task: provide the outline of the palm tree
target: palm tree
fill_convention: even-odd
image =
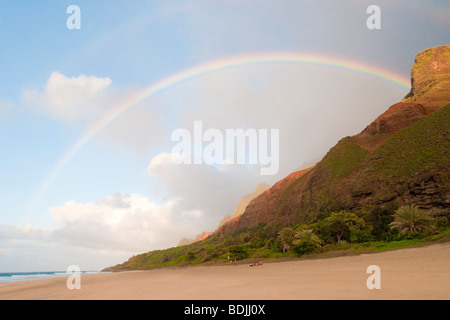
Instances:
[[[391,228],[398,229],[401,234],[414,233],[419,233],[425,230],[433,231],[433,224],[434,220],[430,215],[420,210],[417,206],[413,205],[400,207],[393,216],[395,220],[390,224]]]
[[[290,250],[292,246],[295,239],[295,233],[293,229],[288,227],[281,229],[278,234],[280,241],[282,247],[283,253]]]
[[[319,237],[319,236],[314,233],[313,230],[301,230],[297,232],[296,237],[296,242],[299,243],[302,241],[305,241],[310,242],[317,246],[320,246],[322,242],[322,241]]]

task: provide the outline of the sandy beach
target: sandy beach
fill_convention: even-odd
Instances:
[[[81,276],[81,290],[68,290],[66,284],[67,277],[11,283],[0,283],[0,299],[162,299],[167,300],[190,299],[234,299],[266,300],[273,299],[291,300],[304,299],[450,299],[450,242],[423,247],[403,249],[379,253],[321,259],[286,261],[288,262],[265,262],[262,266],[252,267],[245,265],[198,266],[185,268],[98,274]],[[372,264],[380,267],[380,289],[368,290],[366,283],[369,275],[366,268]]]

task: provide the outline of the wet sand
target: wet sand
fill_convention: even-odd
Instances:
[[[244,299],[257,300],[342,299],[450,299],[450,242],[423,247],[403,249],[379,253],[321,259],[286,261],[288,262],[264,262],[263,266],[251,267],[244,265],[198,266],[185,268],[81,275],[81,290],[69,290],[66,285],[66,277],[11,283],[0,283],[0,299],[149,299],[177,300],[182,299],[194,300],[198,299],[239,300]],[[376,265],[380,267],[380,289],[368,290],[366,282],[371,275],[366,272],[369,265]]]

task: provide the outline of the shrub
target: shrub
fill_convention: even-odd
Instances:
[[[277,237],[276,239],[275,237],[273,244],[273,248],[277,251],[281,251],[281,252],[283,251],[283,247],[282,245],[279,237]]]
[[[186,258],[188,261],[192,261],[195,260],[197,256],[195,252],[191,251],[190,251],[186,254]]]
[[[350,232],[350,242],[355,243],[364,242],[368,242],[373,240],[373,237],[371,233],[372,228],[367,226],[363,226],[362,228],[357,228],[351,227],[349,228]]]
[[[369,212],[365,217],[366,223],[372,227],[372,234],[376,240],[385,240],[390,230],[389,224],[394,221],[393,216],[395,209],[382,208],[377,206]]]
[[[293,247],[293,251],[298,255],[305,255],[314,252],[317,248],[317,243],[314,242],[310,240],[300,240],[300,241],[296,243]]]
[[[341,247],[345,247],[349,245],[349,243],[345,240],[341,240],[337,242],[337,245]]]
[[[259,248],[264,246],[266,242],[266,240],[257,235],[255,236],[253,236],[248,242],[248,246],[251,248]]]
[[[245,259],[249,257],[249,253],[247,248],[241,245],[234,245],[227,248],[229,249],[228,251],[229,259],[232,260],[240,260]]]
[[[275,239],[274,238],[270,238],[266,243],[264,248],[266,249],[270,249],[274,246],[275,242]]]
[[[443,217],[437,217],[435,218],[436,222],[436,228],[441,229],[439,230],[444,230],[448,228],[449,226],[449,222],[447,217],[445,216],[441,216]]]
[[[293,245],[292,250],[298,255],[305,255],[314,252],[322,244],[322,240],[310,229],[299,230],[295,235],[295,240],[293,241]]]

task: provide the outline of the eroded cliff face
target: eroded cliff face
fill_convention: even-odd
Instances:
[[[373,151],[378,146],[382,143],[390,136],[398,131],[403,129],[409,126],[425,117],[429,114],[439,109],[433,105],[433,108],[427,108],[422,104],[414,102],[401,102],[392,106],[369,125],[359,134],[355,137],[358,139],[358,144],[369,151]]]
[[[411,102],[420,103],[427,108],[436,109],[445,105],[450,101],[450,45],[445,45],[424,50],[417,55],[411,73],[411,84],[412,88],[410,93],[404,98],[402,102]]]
[[[446,45],[427,49],[417,54],[411,73],[411,91],[402,101],[392,106],[369,125],[357,136],[359,140],[360,145],[371,151],[385,140],[385,138],[400,130],[405,128],[446,105],[450,102],[450,45]]]
[[[412,203],[435,215],[450,214],[450,106],[446,107],[450,102],[450,45],[425,50],[417,55],[411,74],[412,90],[401,102],[392,106],[369,125],[359,134],[341,139],[314,168],[307,172],[293,173],[250,202],[245,211],[239,219],[232,219],[219,230],[222,234],[241,228],[252,228],[261,222],[282,224],[309,221],[320,212],[369,209],[378,206],[399,206]]]
[[[448,181],[450,175],[445,167],[450,167],[450,161],[446,161],[448,162],[441,167],[443,168],[436,168],[432,171],[426,171],[419,174],[414,181],[410,182],[408,186],[408,190],[404,193],[403,198],[405,203],[414,203],[424,210],[435,214],[436,215],[448,215],[450,211],[450,189]]]

